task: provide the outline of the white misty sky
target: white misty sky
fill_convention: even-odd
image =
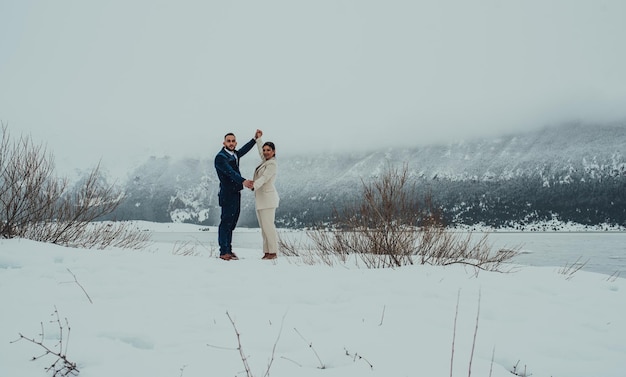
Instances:
[[[444,1],[287,0],[197,1],[112,0],[99,2],[77,0],[31,1],[0,0],[0,118],[14,135],[25,133],[49,146],[60,170],[93,166],[101,159],[105,167],[121,169],[153,155],[213,157],[220,147],[224,133],[234,131],[242,143],[259,127],[265,131],[265,139],[275,142],[280,153],[374,148],[378,146],[415,145],[493,135],[574,120],[602,122],[626,119],[626,2],[620,0]]]

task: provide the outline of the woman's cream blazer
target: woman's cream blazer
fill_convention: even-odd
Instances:
[[[261,138],[256,138],[256,144],[262,161],[256,168],[254,174],[254,182],[255,204],[257,210],[262,209],[277,208],[279,205],[279,197],[275,185],[275,181],[277,173],[277,163],[275,157],[265,160],[262,152],[263,142]]]

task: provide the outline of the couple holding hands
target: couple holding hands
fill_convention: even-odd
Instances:
[[[220,251],[220,258],[224,260],[238,260],[237,256],[232,251],[232,235],[237,223],[240,214],[241,202],[241,191],[245,187],[254,191],[255,197],[255,205],[257,217],[262,234],[264,255],[262,259],[268,260],[277,259],[278,243],[278,237],[275,225],[275,212],[279,202],[279,197],[274,184],[277,172],[277,165],[275,157],[275,145],[271,142],[262,142],[263,131],[257,129],[253,138],[237,151],[237,140],[233,133],[228,133],[224,136],[223,147],[215,158],[214,163],[220,183],[220,188],[218,196],[221,209],[221,218],[218,230],[218,240]],[[262,161],[256,168],[252,180],[243,178],[239,169],[239,160],[256,145]]]

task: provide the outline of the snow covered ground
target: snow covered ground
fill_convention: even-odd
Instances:
[[[185,242],[157,241],[140,250],[94,250],[72,249],[20,239],[0,240],[0,376],[46,376],[45,368],[57,360],[51,353],[31,362],[31,358],[45,354],[44,348],[20,337],[20,333],[58,351],[59,321],[63,328],[63,351],[80,371],[80,376],[97,377],[126,376],[174,377],[247,376],[237,339],[252,376],[467,376],[507,377],[511,376],[624,377],[626,361],[626,279],[580,270],[572,276],[563,275],[557,267],[520,266],[515,273],[480,272],[461,266],[438,267],[417,265],[395,269],[370,270],[349,265],[309,265],[296,258],[279,257],[276,261],[260,261],[261,251],[250,243],[235,249],[242,260],[225,262],[217,258],[213,246],[192,239],[206,239],[207,234],[194,225],[138,223],[146,231],[197,234]],[[261,241],[257,230],[239,229],[234,242],[246,232]]]

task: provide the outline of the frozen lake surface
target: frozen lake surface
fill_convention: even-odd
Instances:
[[[519,248],[520,254],[512,261],[522,265],[563,267],[569,266],[577,262],[584,263],[582,270],[610,275],[617,275],[626,279],[626,232],[614,231],[601,232],[589,231],[577,232],[490,232],[488,236],[488,242],[494,249],[509,248]],[[202,231],[152,231],[152,241],[159,242],[182,243],[187,242],[201,244],[207,247],[217,248],[217,229],[213,227],[206,228]],[[238,228],[233,235],[233,249],[259,249],[262,243],[259,229]],[[305,231],[279,230],[280,236],[297,239],[306,239]],[[485,233],[479,232],[472,232],[475,236],[480,237]]]
[[[520,246],[520,254],[513,260],[519,264],[537,266],[554,266],[561,267],[572,264],[578,261],[585,264],[582,270],[593,272],[598,272],[610,275],[617,274],[622,277],[626,277],[626,232],[509,232],[503,233],[495,232],[489,234],[489,239],[494,248]]]

